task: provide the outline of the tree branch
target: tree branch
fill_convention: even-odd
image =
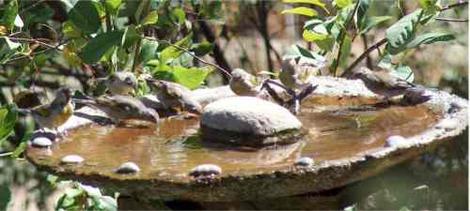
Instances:
[[[441,11],[445,11],[451,9],[455,7],[458,7],[468,5],[468,1],[461,1],[457,3],[444,6],[439,10]]]
[[[378,41],[378,42],[371,46],[365,51],[343,72],[341,76],[343,77],[348,75],[361,61],[367,57],[369,53],[383,45],[387,43],[387,39],[385,37]]]
[[[468,19],[460,19],[448,18],[438,17],[434,19],[438,21],[451,22],[468,22]]]

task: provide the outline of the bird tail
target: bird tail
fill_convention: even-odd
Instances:
[[[78,105],[83,105],[94,106],[96,105],[96,101],[92,98],[87,96],[83,98],[72,98],[72,102]]]
[[[406,103],[414,105],[418,104],[423,103],[431,99],[431,95],[428,95],[426,92],[426,88],[421,86],[417,86],[413,87],[406,89],[403,99]]]

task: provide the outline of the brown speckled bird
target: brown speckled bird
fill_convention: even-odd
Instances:
[[[175,111],[176,113],[187,112],[194,114],[200,114],[202,111],[202,106],[193,98],[189,89],[179,84],[171,82],[160,80],[148,78],[147,77],[146,81],[152,92],[164,106],[166,109]]]
[[[422,102],[426,101],[430,98],[424,95],[425,91],[424,87],[416,85],[398,77],[391,74],[385,70],[373,71],[365,67],[363,67],[351,74],[350,79],[358,79],[362,80],[365,85],[369,90],[378,95],[383,97],[385,101],[393,97],[397,96],[402,95],[408,96],[408,100],[415,102]]]

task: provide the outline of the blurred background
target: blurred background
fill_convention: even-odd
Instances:
[[[352,185],[325,193],[329,198],[324,206],[317,203],[317,195],[298,196],[282,200],[293,201],[300,207],[339,209],[434,209],[453,210],[468,209],[468,131],[455,139],[414,159],[388,170],[380,175]],[[213,44],[212,52],[202,57],[206,60],[213,62],[226,69],[243,68],[253,73],[264,71],[277,71],[280,67],[281,58],[294,43],[315,51],[315,47],[302,40],[302,28],[306,19],[300,16],[285,14],[281,14],[282,10],[292,7],[279,1],[258,1],[254,0],[238,1],[222,1],[220,5],[214,8],[208,19],[194,20],[192,28],[194,42],[205,40]],[[29,88],[33,90],[54,90],[64,85],[79,90],[90,89],[89,79],[106,75],[106,67],[98,65],[75,65],[70,62],[70,53],[66,49],[62,51],[49,51],[30,57],[19,58],[0,66],[0,103],[10,102],[19,91]],[[454,41],[423,46],[400,55],[400,61],[411,67],[415,75],[415,82],[430,87],[439,88],[468,100],[468,22],[456,22],[434,21],[425,28],[453,33],[456,37]],[[0,210],[7,206],[12,210],[52,210],[57,199],[63,190],[50,184],[50,177],[47,173],[39,171],[22,158],[1,157],[0,162]],[[52,27],[60,26],[66,18],[65,1],[20,1],[20,15],[26,23],[26,29],[36,38],[58,40],[57,35]],[[400,17],[419,7],[418,1],[407,1],[381,0],[374,2],[369,12],[379,15],[390,15],[394,17],[375,28],[362,39],[358,39],[353,43],[349,57],[351,61],[362,53],[366,46],[383,37],[386,29]],[[218,72],[212,72],[206,80],[206,86],[218,86],[225,82]],[[464,8],[446,11],[445,16],[468,19],[468,9]],[[16,147],[21,133],[16,133],[17,138],[1,146],[0,152],[8,152]],[[184,1],[171,1],[176,5],[183,5],[189,19],[192,9],[187,6]],[[377,60],[377,54],[371,54],[371,60]],[[258,205],[258,209],[275,208]],[[456,1],[442,1],[443,5]],[[51,98],[47,93],[44,98]]]

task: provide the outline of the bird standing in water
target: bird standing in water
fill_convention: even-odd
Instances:
[[[282,84],[281,84],[276,81],[268,79],[264,82],[263,87],[269,89],[270,88],[268,84],[272,84],[284,88],[292,97],[291,101],[292,107],[291,111],[295,114],[298,114],[300,109],[300,104],[303,99],[312,93],[317,87],[312,84],[311,80],[314,76],[319,74],[322,64],[315,62],[303,59],[299,56],[300,57],[294,57],[284,58],[282,62],[281,70],[279,74],[279,78]]]
[[[147,78],[146,81],[152,92],[158,99],[163,105],[166,110],[171,110],[176,112],[177,114],[185,112],[190,115],[193,114],[200,114],[202,111],[202,106],[193,98],[189,89],[179,84],[171,82],[149,78]]]
[[[58,127],[65,123],[73,114],[74,106],[71,100],[71,90],[67,88],[60,88],[56,93],[55,99],[51,103],[38,106],[31,109],[30,112],[38,125],[39,125],[41,129],[46,128],[52,129],[58,132]]]
[[[402,95],[408,96],[406,100],[414,104],[424,102],[429,100],[429,96],[424,95],[425,91],[424,87],[416,85],[398,77],[391,74],[387,70],[373,71],[365,67],[363,67],[351,74],[350,79],[358,79],[362,80],[365,85],[369,90],[378,95],[384,97],[382,98],[386,101],[395,96]]]
[[[106,113],[109,118],[116,124],[126,120],[141,120],[150,122],[154,123],[158,122],[159,118],[158,113],[152,109],[148,108],[140,101],[130,96],[120,95],[105,95],[95,98],[97,99],[76,99],[76,102],[91,106],[96,108]]]

